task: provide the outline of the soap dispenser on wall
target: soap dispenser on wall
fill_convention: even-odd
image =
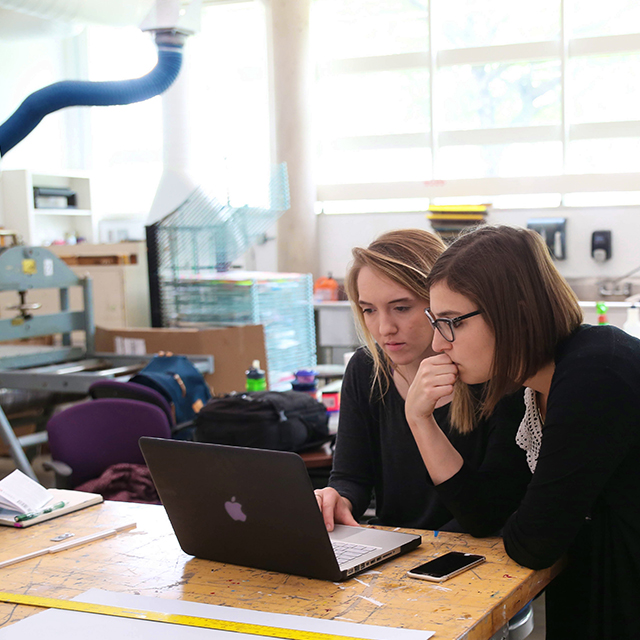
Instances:
[[[602,263],[611,258],[611,230],[601,230],[592,232],[591,254],[595,261]]]

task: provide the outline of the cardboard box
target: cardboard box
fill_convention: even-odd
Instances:
[[[140,329],[136,328],[108,329],[96,326],[95,345],[96,352],[113,352],[123,354],[157,353],[159,351],[171,351],[175,354],[192,355],[212,355],[214,359],[214,373],[204,377],[216,395],[245,390],[246,383],[245,374],[254,359],[260,360],[262,369],[266,369],[266,355],[263,325],[247,325],[238,327],[196,329],[192,328],[160,328]]]

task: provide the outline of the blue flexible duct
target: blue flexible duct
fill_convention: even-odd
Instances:
[[[99,106],[122,105],[143,101],[163,93],[174,81],[178,75],[182,64],[182,45],[164,44],[158,48],[158,62],[152,71],[140,78],[122,81],[93,82],[89,81],[64,81],[55,83],[33,93],[25,99],[18,109],[0,126],[0,156],[3,156],[30,133],[46,115],[63,108],[73,106]]]

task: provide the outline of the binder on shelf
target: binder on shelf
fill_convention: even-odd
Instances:
[[[484,204],[482,205],[430,205],[426,218],[429,220],[434,231],[440,235],[445,242],[451,242],[462,231],[468,227],[483,224],[485,221],[490,205]]]
[[[34,197],[34,208],[57,208],[62,209],[77,208],[77,196],[76,192],[68,188],[48,187],[33,187]]]

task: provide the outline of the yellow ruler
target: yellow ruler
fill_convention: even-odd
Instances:
[[[206,628],[238,633],[251,634],[259,636],[289,640],[358,640],[353,637],[317,632],[288,629],[238,622],[175,614],[170,614],[105,605],[93,604],[75,601],[0,592],[0,602],[97,614],[133,619],[167,623],[185,626]]]

